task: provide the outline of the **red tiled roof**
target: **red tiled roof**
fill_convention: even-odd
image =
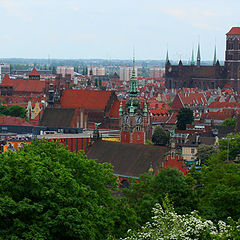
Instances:
[[[4,116],[0,116],[0,125],[8,125],[23,126],[34,126],[25,120],[19,117]]]
[[[240,108],[240,103],[234,102],[213,102],[207,107],[212,108]]]
[[[10,79],[8,75],[7,77],[6,74],[1,84],[0,85],[3,86],[12,86],[15,92],[25,92],[38,93],[42,93],[45,87],[45,81],[39,81],[41,80],[35,81],[37,80],[23,79]]]
[[[119,111],[120,105],[120,101],[114,101],[113,105],[112,106],[110,111],[109,116],[113,118],[119,118]],[[123,109],[125,108],[126,100],[124,100],[122,101]]]
[[[227,33],[225,34],[228,35],[240,35],[240,27],[232,27],[230,31]]]
[[[234,114],[233,110],[232,112],[227,111],[229,112],[223,111],[225,112],[209,112],[206,117],[206,119],[222,120],[224,120],[228,118],[232,118],[233,116],[233,112]]]
[[[62,97],[61,96],[61,101],[60,103],[62,108],[72,108],[83,107],[87,109],[96,110],[104,110],[110,97],[112,93],[111,91],[107,91],[87,90],[74,90],[69,89],[65,90]]]
[[[31,76],[40,76],[40,75],[36,69],[37,68],[33,68],[32,72],[28,75]]]
[[[201,105],[206,105],[208,104],[206,99],[203,93],[199,93],[195,92],[196,93],[189,92],[191,93],[179,93],[179,96],[182,102],[186,107],[189,106],[196,105],[194,106]]]

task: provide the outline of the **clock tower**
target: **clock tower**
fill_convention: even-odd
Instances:
[[[146,140],[151,138],[151,123],[150,116],[146,102],[140,100],[138,95],[139,91],[138,86],[138,81],[136,77],[134,66],[134,61],[133,64],[133,69],[131,78],[129,84],[129,97],[126,101],[124,108],[121,100],[119,111],[120,121],[120,142],[126,143],[145,144]]]

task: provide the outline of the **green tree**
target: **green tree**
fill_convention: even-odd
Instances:
[[[208,161],[208,166],[203,166],[201,170],[201,182],[202,186],[199,190],[199,203],[198,205],[200,213],[202,216],[215,221],[220,220],[225,220],[229,217],[231,217],[235,220],[238,220],[240,215],[240,165],[235,163],[223,162],[221,157],[214,157]],[[218,155],[221,156],[221,153]]]
[[[217,154],[218,153],[218,149],[217,147],[213,145],[208,145],[202,144],[198,147],[196,156],[197,158],[201,163],[202,164],[204,164],[213,154]]]
[[[236,222],[231,219],[228,219],[228,222],[219,221],[216,225],[211,221],[202,219],[196,211],[189,213],[191,214],[181,215],[177,214],[174,209],[169,202],[164,202],[161,207],[161,204],[156,204],[153,209],[153,214],[152,221],[145,224],[137,232],[130,229],[128,232],[128,236],[123,240],[156,239],[187,239],[216,240],[216,239],[220,240],[239,239],[240,231],[240,222]]]
[[[162,128],[158,126],[159,127],[156,127],[152,136],[152,142],[156,145],[166,146],[169,142],[170,137],[169,134],[166,133]]]
[[[17,151],[10,151],[5,153],[0,156],[0,217],[1,221],[0,230],[0,239],[7,239],[106,239],[109,235],[120,234],[135,223],[134,212],[130,209],[125,207],[119,203],[117,198],[113,197],[111,187],[116,186],[116,179],[112,172],[112,168],[108,163],[98,164],[94,159],[87,159],[86,155],[82,152],[77,153],[71,153],[57,143],[38,141],[30,145],[24,147]],[[120,229],[120,219],[122,224]]]
[[[4,105],[0,105],[0,114],[4,115],[6,115],[4,116],[9,115],[9,108],[8,107]]]
[[[9,107],[8,112],[9,115],[15,117],[19,117],[24,119],[27,120],[27,117],[26,112],[27,112],[25,108],[19,105],[13,105]]]
[[[223,161],[227,160],[227,157],[230,160],[235,160],[238,155],[239,153],[240,155],[240,134],[230,134],[227,138],[219,140],[219,148],[221,153],[222,159]],[[225,155],[225,160],[224,158]]]
[[[179,112],[177,116],[177,128],[180,130],[185,130],[186,128],[186,124],[191,124],[194,120],[193,111],[189,108],[182,108]]]
[[[224,120],[222,124],[224,126],[233,126],[233,128],[236,124],[236,118],[228,118]]]
[[[150,220],[151,216],[151,210],[155,203],[161,203],[167,194],[169,198],[173,203],[175,208],[178,213],[185,213],[189,212],[194,209],[196,203],[194,194],[192,188],[188,183],[185,176],[175,168],[161,168],[160,172],[156,175],[146,174],[141,175],[138,183],[135,181],[130,182],[130,186],[129,189],[123,189],[125,195],[128,200],[130,206],[135,209],[138,217],[138,222],[141,224],[146,222]]]

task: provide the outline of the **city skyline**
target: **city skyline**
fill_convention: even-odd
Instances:
[[[145,60],[150,59],[156,60],[165,59],[167,48],[170,60],[190,60],[193,48],[196,59],[198,41],[200,44],[202,60],[213,60],[215,44],[217,49],[217,58],[222,61],[225,53],[225,35],[231,27],[239,25],[238,12],[240,5],[238,1],[232,0],[227,2],[222,0],[204,1],[199,2],[187,0],[166,2],[154,0],[126,1],[106,0],[100,1],[92,0],[87,2],[74,0],[65,1],[61,0],[46,0],[38,1],[24,0],[20,1],[14,0],[0,0],[0,12],[4,22],[0,36],[1,52],[1,58],[45,58],[76,59],[131,59],[134,46],[137,59]]]

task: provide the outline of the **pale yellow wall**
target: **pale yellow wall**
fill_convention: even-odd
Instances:
[[[182,156],[183,160],[187,160],[196,159],[196,156],[195,156],[197,152],[197,147],[182,147]],[[193,148],[194,152],[192,154],[192,150]]]

